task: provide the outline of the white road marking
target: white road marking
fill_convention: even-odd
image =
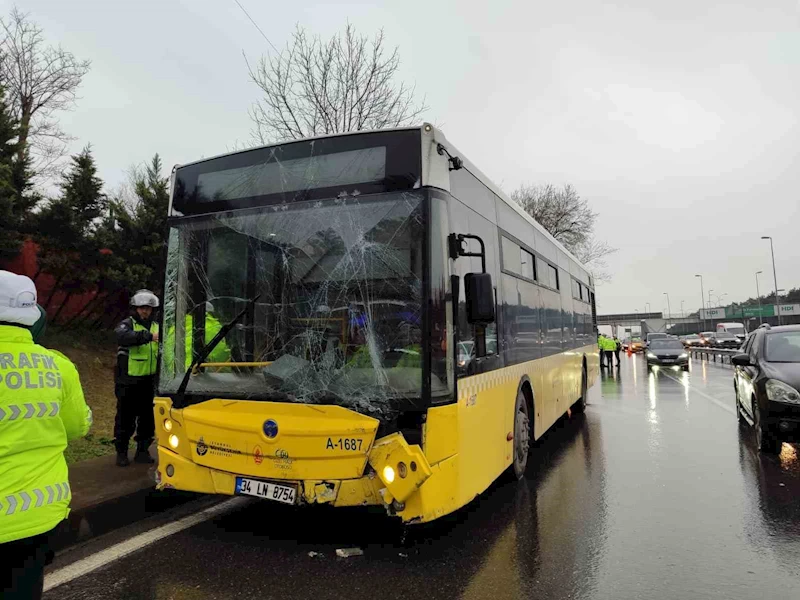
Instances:
[[[141,549],[155,542],[187,529],[195,525],[233,511],[251,502],[249,499],[236,497],[228,500],[199,512],[135,536],[51,573],[45,577],[44,590],[46,592],[56,587],[76,579]]]
[[[690,393],[696,393],[704,397],[731,414],[736,415],[736,411],[735,408],[695,387],[690,386]],[[663,375],[682,385],[684,384],[684,382],[663,371]]]

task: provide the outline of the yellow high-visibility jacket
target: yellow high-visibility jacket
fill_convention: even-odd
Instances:
[[[60,353],[34,344],[30,331],[17,326],[0,325],[0,544],[37,535],[51,530],[68,516],[71,493],[66,462],[63,454],[68,441],[84,436],[91,426],[92,414],[85,402],[77,370],[71,361]]]

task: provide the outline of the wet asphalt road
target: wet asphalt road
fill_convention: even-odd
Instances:
[[[439,522],[411,529],[404,539],[402,526],[379,513],[363,510],[297,509],[255,501],[232,513],[176,534],[88,575],[49,591],[45,599],[115,598],[199,599],[203,598],[316,599],[373,596],[383,598],[434,598],[727,599],[800,598],[800,447],[784,444],[780,457],[758,455],[751,431],[736,425],[731,367],[694,363],[692,373],[666,372],[648,377],[641,357],[625,358],[616,377],[604,376],[591,391],[586,415],[562,421],[538,443],[525,481],[496,484],[467,508]],[[335,556],[336,547],[363,547],[364,556],[342,559]]]

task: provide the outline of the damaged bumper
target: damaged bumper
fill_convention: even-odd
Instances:
[[[396,433],[375,440],[378,421],[336,406],[274,405],[262,402],[224,402],[225,406],[219,406],[216,401],[179,410],[172,409],[170,400],[158,398],[155,406],[158,428],[159,467],[156,477],[158,489],[171,488],[209,494],[235,495],[237,488],[237,478],[243,477],[295,487],[295,504],[330,504],[334,506],[382,506],[407,521],[422,520],[420,490],[433,472],[420,446],[408,444],[402,434]],[[231,410],[237,403],[241,410]]]

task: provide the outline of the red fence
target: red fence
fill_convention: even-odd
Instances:
[[[48,273],[40,272],[37,259],[38,245],[29,239],[24,245],[21,252],[16,258],[4,264],[3,268],[18,274],[25,275],[33,279],[37,289],[39,304],[46,309],[50,323],[59,325],[102,326],[111,324],[122,318],[127,309],[125,299],[120,292],[104,294],[95,289],[88,291],[76,291],[63,287],[57,287],[57,279]]]

